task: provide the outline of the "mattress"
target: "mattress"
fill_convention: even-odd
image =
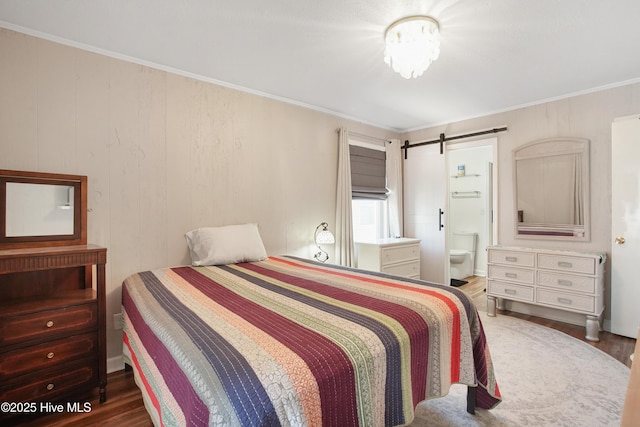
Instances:
[[[313,262],[305,259],[281,256],[256,262],[204,267],[182,266],[135,273],[123,281],[122,296],[124,321],[123,346],[125,362],[132,367],[148,411],[156,425],[272,426],[394,426],[412,422],[416,405],[423,400],[446,395],[454,382],[476,387],[475,404],[481,408],[493,408],[501,399],[480,318],[474,304],[458,289],[399,277]]]

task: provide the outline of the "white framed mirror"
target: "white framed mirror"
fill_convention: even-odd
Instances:
[[[515,238],[588,241],[590,237],[589,192],[590,187],[589,176],[589,140],[581,138],[552,138],[529,143],[515,149],[513,154],[515,217]]]

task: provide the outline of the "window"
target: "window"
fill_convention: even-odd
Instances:
[[[365,143],[350,141],[350,156],[352,191],[353,236],[355,241],[370,241],[387,237],[388,229],[386,174],[386,153],[384,147],[376,146]]]
[[[388,221],[387,208],[387,204],[386,200],[364,199],[352,199],[353,230],[354,241],[372,241],[381,238],[387,237]]]
[[[374,149],[353,145],[349,145],[351,173],[352,195],[353,199],[386,199],[387,195],[386,182],[386,153],[383,149]]]

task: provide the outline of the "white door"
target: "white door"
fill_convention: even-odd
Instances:
[[[617,118],[612,125],[612,238],[611,263],[611,332],[617,334],[635,338],[640,324],[640,157],[640,116]]]
[[[404,201],[404,236],[421,239],[421,279],[431,282],[443,284],[448,280],[448,271],[449,264],[446,250],[445,213],[445,208],[447,189],[445,156],[440,154],[440,144],[432,144],[408,149],[407,158],[403,161]]]

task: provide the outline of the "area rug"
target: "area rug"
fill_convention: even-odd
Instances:
[[[416,409],[416,417],[410,427],[489,426],[555,426],[578,426],[582,427],[619,426],[630,370],[625,365],[603,352],[583,342],[558,331],[519,319],[507,316],[488,317],[485,313],[480,313],[491,352],[495,373],[504,400],[493,410],[477,409],[475,415],[468,414],[465,409],[466,399],[466,386],[454,385],[447,396],[420,403]]]

